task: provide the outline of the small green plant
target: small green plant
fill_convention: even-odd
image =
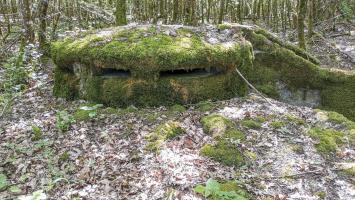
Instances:
[[[286,125],[285,122],[279,121],[275,121],[270,123],[271,127],[273,127],[275,129],[279,129],[285,126]]]
[[[179,113],[185,112],[186,110],[186,108],[185,107],[181,105],[176,104],[172,106],[171,106],[169,110],[172,112]]]
[[[237,186],[236,183],[230,182],[223,184],[222,184],[215,180],[211,179],[210,179],[206,182],[206,186],[200,185],[196,186],[194,190],[197,193],[202,195],[206,198],[210,200],[247,200],[246,193]]]
[[[69,160],[70,156],[70,153],[67,151],[64,152],[64,153],[60,155],[59,160],[60,161],[64,162]]]
[[[42,132],[41,128],[35,125],[32,126],[32,131],[33,135],[31,139],[33,141],[37,141],[41,139],[42,139]]]
[[[74,114],[74,118],[78,121],[84,121],[95,118],[97,115],[98,109],[104,106],[101,104],[95,104],[97,105],[89,106],[83,106],[78,109]]]
[[[204,101],[197,104],[197,110],[201,112],[205,112],[213,110],[215,107],[215,106],[212,102],[206,101]]]
[[[76,122],[73,116],[69,114],[65,111],[61,111],[57,113],[56,126],[61,132],[65,132],[68,131],[71,125]]]
[[[7,186],[8,188],[8,182],[7,178],[5,174],[0,173],[0,191],[6,188]]]

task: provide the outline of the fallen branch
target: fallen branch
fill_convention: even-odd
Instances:
[[[236,68],[236,71],[238,74],[250,88],[254,90],[257,94],[267,101],[267,104],[268,102],[271,106],[275,106],[272,102],[259,91],[246,79],[240,71]]]

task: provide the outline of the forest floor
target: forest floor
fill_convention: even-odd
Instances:
[[[56,199],[204,199],[193,191],[197,184],[204,184],[211,178],[221,181],[236,180],[239,186],[247,191],[250,199],[355,199],[353,172],[344,169],[354,169],[355,165],[353,141],[350,134],[333,155],[326,156],[316,150],[321,141],[311,137],[309,131],[314,128],[331,129],[346,133],[350,132],[348,124],[330,118],[326,112],[306,107],[294,106],[270,99],[266,100],[252,93],[246,97],[216,102],[205,102],[177,110],[172,107],[163,107],[147,109],[138,109],[131,107],[124,109],[98,108],[93,116],[84,119],[78,118],[65,133],[57,128],[58,113],[64,110],[68,111],[68,116],[73,115],[87,105],[85,101],[68,101],[56,98],[52,95],[53,77],[51,65],[41,65],[31,77],[30,87],[25,93],[14,100],[11,111],[0,122],[0,173],[7,177],[0,177],[0,199],[29,198],[34,192],[43,198]],[[238,144],[242,151],[247,153],[247,163],[242,167],[227,167],[200,154],[200,149],[206,144],[215,144],[215,139],[204,132],[200,119],[214,113],[221,115],[232,120],[235,124],[246,136],[246,140]],[[338,68],[350,70],[354,67],[354,43],[352,35],[336,37],[335,44],[313,47],[312,49],[325,65],[336,63]],[[165,141],[159,151],[153,152],[147,150],[148,141],[147,136],[159,126],[170,121],[180,123],[184,133],[170,140]],[[259,126],[249,127],[244,124],[246,120],[258,122]],[[333,61],[332,56],[334,52],[335,58],[339,61]],[[326,60],[324,52],[328,52]]]

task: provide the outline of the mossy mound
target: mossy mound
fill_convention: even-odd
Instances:
[[[331,129],[324,129],[316,127],[317,128],[312,128],[309,132],[310,137],[313,139],[317,140],[318,143],[315,145],[318,152],[322,154],[323,156],[328,157],[335,154],[339,148],[341,148],[344,144],[346,140],[345,136],[347,136],[342,132],[341,132]]]
[[[246,74],[252,66],[253,55],[250,43],[244,40],[237,41],[230,40],[214,44],[208,42],[205,38],[207,33],[198,32],[182,27],[144,26],[130,27],[126,26],[100,31],[86,35],[78,39],[70,38],[52,44],[51,55],[56,65],[54,95],[71,99],[78,97],[93,101],[115,106],[139,105],[146,106],[168,105],[194,103],[204,100],[219,100],[245,95],[247,91],[246,84],[235,74],[235,67]]]
[[[241,166],[245,163],[243,154],[238,147],[237,143],[245,140],[245,135],[241,132],[235,128],[236,126],[232,121],[220,115],[213,114],[200,119],[203,126],[204,131],[208,134],[212,135],[217,141],[216,145],[206,144],[200,151],[201,155],[209,157],[212,159],[222,163],[228,166]]]
[[[171,121],[160,125],[151,133],[146,138],[148,142],[148,144],[146,148],[151,151],[157,151],[161,148],[165,141],[173,138],[184,133],[184,131],[181,126],[180,123]]]

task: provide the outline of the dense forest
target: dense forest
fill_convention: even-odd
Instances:
[[[270,200],[355,199],[355,145],[355,0],[0,0],[0,199],[147,199]]]

